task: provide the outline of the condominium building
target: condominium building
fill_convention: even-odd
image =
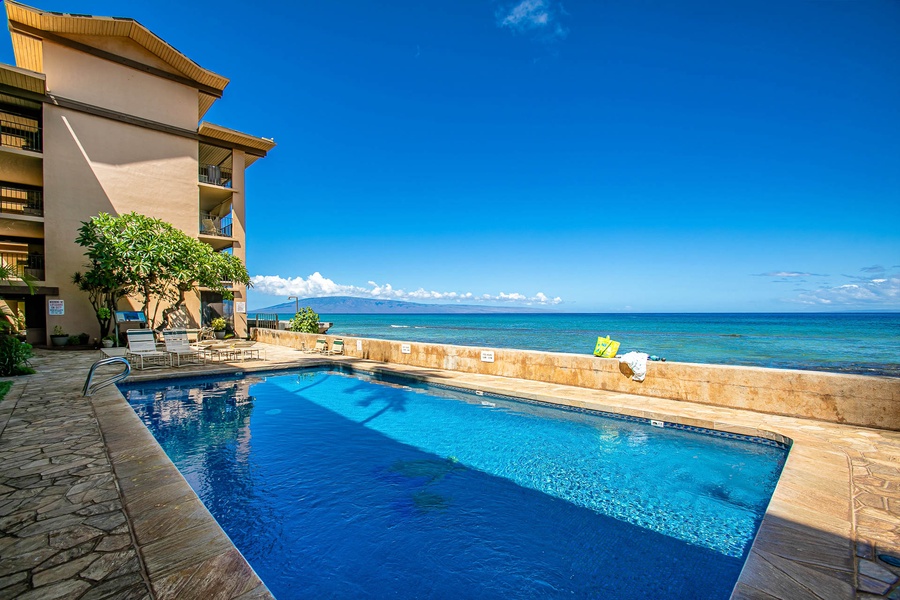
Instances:
[[[133,211],[164,220],[218,250],[246,259],[245,169],[275,146],[273,141],[202,121],[205,113],[222,94],[229,80],[201,67],[133,19],[47,12],[7,0],[6,8],[16,65],[0,65],[0,262],[37,280],[36,294],[28,295],[21,286],[0,286],[0,295],[15,312],[23,308],[30,343],[44,343],[57,324],[67,333],[97,335],[97,322],[87,296],[72,284],[72,274],[85,268],[84,249],[74,242],[81,223],[102,212],[119,215]],[[246,288],[234,285],[232,302],[208,290],[188,297],[186,325],[199,326],[215,316],[226,316],[239,336],[246,332]],[[123,300],[121,310],[138,309]]]

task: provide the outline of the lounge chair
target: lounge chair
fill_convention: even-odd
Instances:
[[[247,358],[253,358],[265,360],[265,356],[261,356],[261,350],[264,354],[264,348],[257,346],[255,341],[238,341],[231,344],[230,347],[234,354],[235,360],[239,355],[242,362]]]
[[[313,349],[306,351],[310,353],[315,353],[324,354],[327,350],[327,342],[325,338],[317,339],[315,346]]]
[[[214,341],[204,341],[197,344],[193,345],[194,349],[202,354],[204,358],[214,362],[218,360],[220,362],[231,359],[235,354],[230,345],[221,341],[216,340]]]
[[[342,339],[336,339],[332,344],[332,348],[324,352],[324,354],[333,355],[343,355],[344,349],[344,343]]]
[[[138,369],[143,369],[147,366],[169,366],[169,353],[156,350],[155,335],[153,331],[149,329],[131,329],[126,332],[128,344],[128,349],[126,353],[126,359],[133,364]]]
[[[188,337],[188,332],[184,329],[172,329],[163,331],[166,352],[169,354],[170,363],[172,366],[179,367],[186,363],[205,363],[205,358],[203,354],[191,347]]]

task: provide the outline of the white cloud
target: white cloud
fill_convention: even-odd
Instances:
[[[822,287],[813,291],[801,294],[791,301],[807,305],[876,308],[900,308],[900,277],[891,277],[866,280],[860,280],[856,283],[842,285],[830,287]]]
[[[755,274],[756,276],[780,278],[794,278],[815,276],[818,277],[825,277],[828,275],[804,272],[784,271],[773,271],[770,272]]]
[[[559,16],[564,13],[561,7],[552,0],[523,0],[516,4],[507,4],[496,13],[498,26],[507,28],[517,33],[537,32],[546,39],[561,39],[566,37],[568,30],[559,23]]]
[[[559,297],[550,298],[541,291],[531,297],[517,292],[509,293],[501,292],[495,295],[486,293],[477,295],[470,292],[452,292],[429,291],[422,288],[409,292],[395,288],[390,284],[379,284],[374,281],[368,281],[368,287],[340,284],[316,272],[306,277],[285,278],[278,276],[260,275],[252,277],[253,291],[263,294],[277,296],[321,297],[328,296],[346,296],[414,301],[469,302],[483,302],[534,305],[558,305],[564,301]]]

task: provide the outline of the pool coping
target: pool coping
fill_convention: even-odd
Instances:
[[[867,562],[874,563],[876,542],[858,535],[852,476],[854,454],[833,441],[846,438],[850,447],[880,435],[891,444],[900,442],[900,436],[888,432],[726,408],[485,375],[469,374],[337,357],[298,357],[289,364],[237,364],[201,372],[158,372],[129,377],[129,382],[241,373],[249,374],[338,365],[366,372],[388,374],[530,400],[663,421],[765,438],[792,445],[784,469],[732,595],[736,598],[852,598],[869,582]],[[205,508],[117,389],[109,388],[94,395],[93,403],[129,518],[154,591],[158,597],[177,597],[188,582],[210,586],[223,576],[234,593],[223,597],[268,598],[272,596]],[[900,549],[897,538],[877,539],[877,549],[895,553]]]

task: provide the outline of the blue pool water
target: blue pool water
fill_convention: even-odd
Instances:
[[[493,396],[328,370],[308,370],[262,376],[163,381],[122,386],[123,393],[218,521],[278,598],[315,598],[728,598],[787,456],[784,448],[741,438],[720,437]]]

